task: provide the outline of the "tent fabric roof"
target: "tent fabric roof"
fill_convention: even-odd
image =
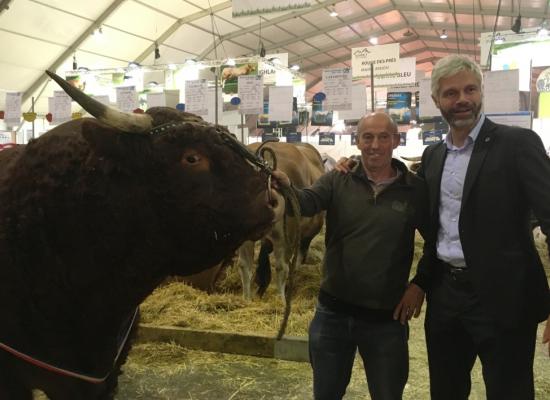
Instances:
[[[0,0],[0,91],[22,91],[24,100],[23,109],[27,109],[33,96],[47,109],[46,99],[56,87],[47,81],[44,70],[51,69],[61,74],[72,69],[73,54],[77,59],[78,65],[93,69],[124,67],[132,60],[144,65],[182,63],[188,59],[217,59],[234,58],[258,54],[261,41],[268,53],[288,52],[289,64],[298,63],[305,74],[309,96],[319,90],[323,68],[350,66],[350,48],[369,46],[368,38],[377,36],[380,44],[400,42],[400,57],[414,56],[417,60],[417,68],[429,72],[440,57],[457,52],[479,59],[479,33],[508,30],[520,14],[523,28],[536,27],[550,17],[548,0],[374,0],[311,0],[312,7],[292,11],[233,18],[231,1],[223,0],[47,0]],[[155,44],[160,49],[161,59],[154,60]],[[444,29],[449,37],[444,40],[439,37]],[[337,18],[328,15],[334,8],[338,13]],[[3,106],[4,96],[0,94],[0,110]],[[100,27],[103,35],[93,34]]]

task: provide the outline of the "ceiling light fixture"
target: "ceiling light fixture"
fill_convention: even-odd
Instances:
[[[158,44],[159,43],[155,42],[155,46],[154,55],[155,60],[159,59],[160,58],[161,58],[160,50],[159,49]]]
[[[371,43],[373,45],[377,45],[378,43],[378,38],[373,36],[374,37],[369,38],[369,43]]]
[[[231,58],[228,58],[226,62],[226,65],[231,66],[235,66],[236,64],[235,59]]]
[[[537,37],[540,38],[544,38],[548,37],[549,33],[548,28],[548,24],[546,20],[544,20],[541,25],[537,32]]]
[[[295,64],[290,67],[291,70],[296,71],[300,70],[300,66],[297,64]]]
[[[521,17],[519,14],[515,21],[511,28],[511,29],[514,33],[519,34],[521,31]]]
[[[448,38],[448,36],[446,32],[446,29],[443,29],[442,32],[439,37],[441,38],[439,39],[443,39],[443,40]]]
[[[521,31],[521,0],[518,0],[518,16],[515,20],[511,28],[511,29],[514,33],[519,34]]]
[[[330,13],[328,14],[332,17],[337,17],[339,15],[335,8],[335,4],[333,4],[331,9],[330,7],[329,9]]]

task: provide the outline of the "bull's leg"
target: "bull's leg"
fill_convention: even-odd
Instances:
[[[251,300],[251,286],[252,276],[254,269],[254,242],[250,241],[247,241],[238,249],[239,259],[238,265],[243,289],[243,298],[246,300]]]
[[[285,293],[286,281],[288,277],[289,270],[286,246],[280,245],[274,245],[275,271],[277,288],[284,304],[286,302],[285,297]]]

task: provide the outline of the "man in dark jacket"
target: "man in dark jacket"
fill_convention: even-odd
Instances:
[[[428,303],[425,324],[430,375],[431,396],[433,400],[467,400],[470,392],[470,373],[477,356],[481,361],[488,400],[534,400],[533,365],[537,324],[548,318],[542,341],[550,341],[550,293],[546,276],[533,241],[531,219],[532,211],[549,241],[550,229],[550,161],[538,135],[530,130],[496,124],[482,114],[482,76],[479,67],[466,56],[450,55],[439,61],[432,72],[432,98],[451,128],[445,141],[426,148],[418,175],[425,178],[429,190],[430,228],[422,264],[408,294],[418,295],[419,287],[426,291]]]
[[[392,158],[392,151],[400,144],[397,126],[386,114],[376,113],[365,117],[358,123],[357,146],[361,151],[361,159],[348,175],[333,171],[324,175],[309,189],[295,190],[303,215],[309,216],[326,209],[326,251],[323,267],[323,275],[317,308],[309,332],[310,361],[313,369],[314,399],[342,399],[349,381],[357,348],[363,360],[371,396],[375,400],[400,400],[408,377],[408,326],[406,322],[412,315],[419,312],[423,297],[414,298],[409,292],[407,303],[401,300],[407,285],[413,254],[415,229],[421,228],[426,216],[427,205],[425,183],[409,171],[403,163]],[[279,185],[291,186],[284,172],[275,171],[274,175]]]

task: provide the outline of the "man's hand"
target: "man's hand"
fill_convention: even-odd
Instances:
[[[286,173],[280,170],[274,170],[272,173],[272,184],[274,188],[279,189],[283,187],[288,188],[290,187],[290,181]]]
[[[424,301],[425,293],[418,285],[411,283],[406,290],[400,302],[397,306],[394,312],[393,316],[394,320],[399,320],[403,325],[414,316],[416,318],[420,315],[421,309]]]
[[[341,173],[346,174],[350,172],[357,163],[356,161],[351,158],[343,157],[341,157],[338,161],[334,168],[336,170],[340,172]]]
[[[545,328],[542,339],[542,343],[544,344],[548,344],[548,353],[550,357],[550,314],[547,320]]]

